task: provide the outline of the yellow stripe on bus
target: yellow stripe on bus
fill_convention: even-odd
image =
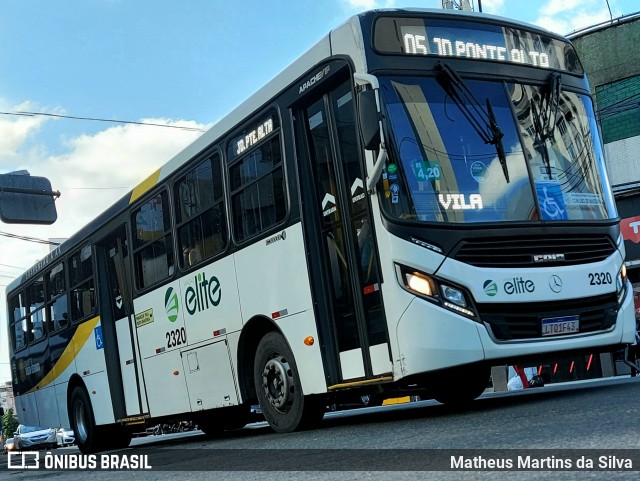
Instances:
[[[52,382],[67,369],[85,344],[96,326],[100,318],[97,316],[79,325],[64,351],[50,372],[35,386],[26,393],[30,393],[43,388]]]
[[[133,189],[129,203],[133,203],[137,199],[143,195],[154,186],[156,185],[159,179],[160,173],[160,169],[152,174],[146,179],[139,184]]]

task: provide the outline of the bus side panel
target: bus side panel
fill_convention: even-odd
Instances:
[[[39,419],[39,426],[46,427],[60,427],[61,425],[58,409],[55,388],[52,384],[35,392],[35,398]]]
[[[78,329],[72,340],[76,354],[76,366],[78,374],[83,377],[99,373],[106,373],[106,366],[100,319],[94,318],[81,324]],[[78,335],[83,330],[89,337]]]
[[[115,421],[111,398],[110,389],[106,369],[96,374],[92,374],[83,378],[89,397],[91,401],[96,425],[113,424]]]
[[[326,392],[325,376],[319,348],[320,341],[312,346],[306,346],[303,342],[306,336],[312,336],[319,341],[312,303],[309,280],[309,275],[303,240],[302,225],[298,223],[269,238],[260,241],[234,254],[237,271],[240,301],[245,322],[255,316],[264,316],[274,319],[280,327],[293,351],[301,376],[303,391],[308,394]]]
[[[85,384],[93,408],[96,425],[109,424],[115,422],[107,374],[101,323],[99,317],[95,317],[80,324],[71,342],[76,353],[76,371]]]
[[[189,393],[190,404],[193,411],[238,405],[238,396],[233,374],[230,367],[230,359],[226,341],[220,341],[198,348],[182,352],[182,360]]]
[[[182,295],[179,305],[186,329],[186,338],[189,345],[212,339],[225,333],[229,333],[241,330],[242,326],[242,321],[234,261],[232,256],[228,256],[216,262],[198,269],[184,276],[180,281],[180,287]]]
[[[226,340],[229,353],[231,370],[231,374],[236,383],[236,388],[238,396],[238,402],[239,404],[243,402],[242,395],[242,391],[238,382],[238,375],[237,377],[238,369],[238,350],[239,342],[241,331],[237,331],[226,336]]]
[[[23,400],[25,395],[14,396],[15,408],[16,409],[15,414],[16,416],[21,423],[28,423],[27,419],[24,417],[22,413],[24,412],[23,405]]]
[[[68,399],[68,381],[57,383],[54,387],[55,391],[56,405],[57,403],[58,416],[60,420],[60,427],[70,428],[70,422],[67,403]]]
[[[134,300],[134,306],[138,341],[150,415],[157,416],[190,411],[190,408],[180,349],[186,347],[188,341],[182,313],[185,303],[177,280],[153,290]]]
[[[278,323],[281,330],[285,336],[293,352],[300,376],[302,387],[304,394],[319,394],[327,392],[327,384],[320,350],[321,346],[321,341],[318,336],[313,308],[308,310],[291,316],[283,317]],[[312,336],[315,340],[314,344],[309,346],[303,343],[307,336]]]
[[[41,426],[38,414],[35,393],[31,392],[20,396],[20,403],[16,406],[18,410],[17,416],[21,424],[36,426]]]
[[[175,350],[147,358],[142,360],[149,406],[149,412],[152,417],[175,414],[176,413],[191,412],[186,382],[185,371],[183,367],[181,354],[179,350]]]
[[[174,281],[161,287],[151,291],[134,300],[134,306],[136,322],[136,328],[141,358],[146,359],[184,346],[187,342],[183,316],[181,311],[185,306],[178,281]],[[145,371],[145,381],[150,382],[149,375]]]

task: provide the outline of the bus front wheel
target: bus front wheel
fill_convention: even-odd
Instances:
[[[445,370],[438,377],[436,383],[436,395],[433,397],[438,401],[444,404],[456,406],[464,405],[474,400],[482,394],[488,385],[490,374],[490,367],[486,365],[470,365]]]
[[[282,433],[313,427],[320,422],[324,413],[324,405],[319,398],[312,396],[305,396],[302,391],[299,374],[293,353],[282,335],[276,332],[270,332],[263,337],[257,348],[254,365],[254,379],[257,396],[264,416],[274,431]]]

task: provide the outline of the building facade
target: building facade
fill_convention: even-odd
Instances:
[[[13,412],[16,413],[16,408],[13,390],[11,381],[1,384],[0,385],[0,407],[4,408],[5,413],[9,408],[13,409]]]
[[[610,180],[614,188],[619,213],[622,220],[621,227],[627,252],[627,263],[633,279],[640,281],[639,269],[640,265],[640,158],[640,82],[640,12],[590,27],[569,35],[581,58],[588,76],[591,90],[595,98],[597,119],[600,127],[604,146],[605,159]]]
[[[596,103],[596,114],[604,145],[604,152],[609,178],[614,190],[626,252],[625,264],[634,287],[636,314],[636,320],[640,318],[640,105],[640,11],[569,34],[574,44],[589,78],[590,88]],[[613,362],[614,372],[619,373],[629,372],[629,366],[625,363],[621,353],[614,353]]]

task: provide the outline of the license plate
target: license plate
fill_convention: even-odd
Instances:
[[[542,336],[551,336],[575,333],[579,332],[579,315],[573,315],[571,316],[567,316],[542,319]]]

